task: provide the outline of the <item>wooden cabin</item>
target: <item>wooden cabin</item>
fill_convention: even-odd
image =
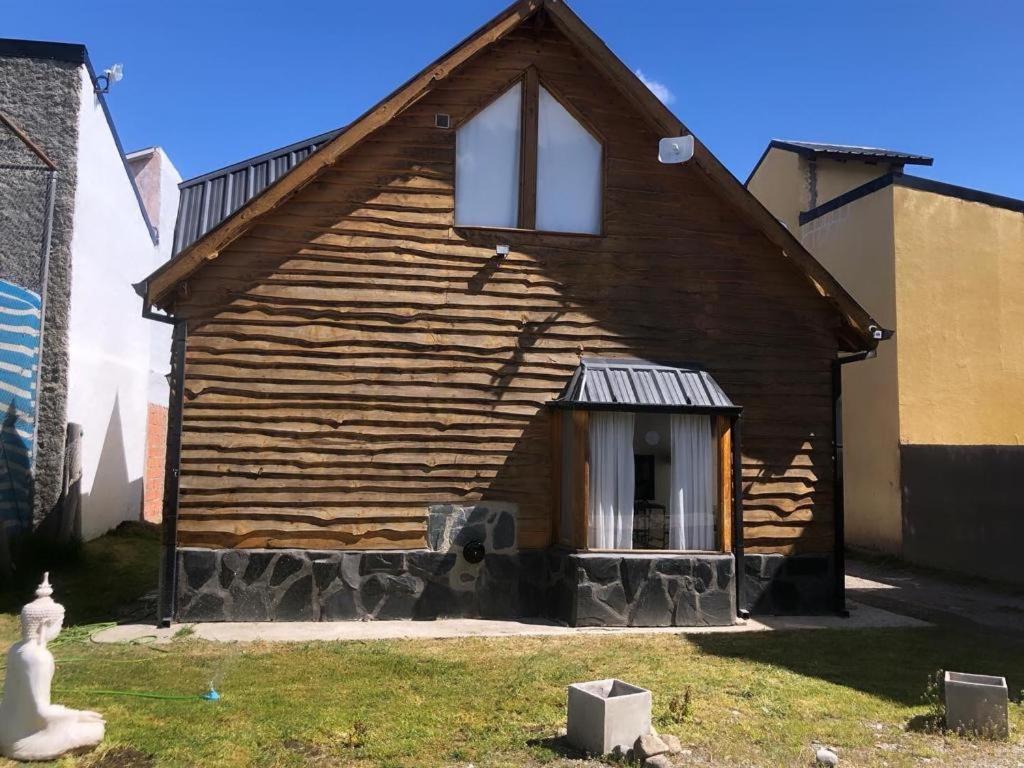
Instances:
[[[834,461],[838,362],[850,353],[870,354],[882,334],[870,317],[697,140],[686,163],[660,162],[659,141],[692,135],[560,0],[522,0],[509,8],[345,128],[183,183],[174,258],[139,286],[148,316],[175,323],[174,378],[168,449],[162,618],[244,620],[547,616],[578,625],[724,624],[743,610],[820,611],[836,607],[841,536]]]

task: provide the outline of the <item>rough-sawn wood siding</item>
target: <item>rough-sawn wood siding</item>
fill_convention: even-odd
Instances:
[[[764,236],[744,224],[694,169],[657,163],[657,136],[554,29],[521,28],[363,143],[189,280],[175,310],[189,321],[178,543],[185,546],[422,547],[426,507],[434,503],[498,500],[519,503],[521,547],[550,544],[552,510],[547,402],[557,394],[584,353],[704,364],[744,411],[743,479],[746,538],[749,551],[827,551],[832,541],[830,361],[835,357],[838,316]],[[531,63],[545,85],[600,131],[605,143],[605,233],[602,237],[454,229],[453,213],[455,131],[434,128],[435,112],[449,113],[455,124],[498,93]],[[497,242],[513,246],[508,257],[495,256]]]

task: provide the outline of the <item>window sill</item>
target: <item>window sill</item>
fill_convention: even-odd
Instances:
[[[454,225],[453,230],[459,234],[482,234],[486,235],[505,234],[519,236],[537,236],[550,237],[573,238],[600,239],[606,236],[602,233],[567,232],[507,227],[494,227],[474,225]]]
[[[644,555],[720,555],[731,554],[730,552],[721,550],[686,550],[664,549],[609,549],[587,548],[574,550],[574,554],[621,554]]]

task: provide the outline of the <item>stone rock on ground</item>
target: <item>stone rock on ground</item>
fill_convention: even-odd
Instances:
[[[659,736],[652,734],[648,734],[639,736],[634,745],[634,752],[637,759],[643,761],[649,758],[664,754],[668,752],[669,748],[666,744]]]
[[[665,754],[650,757],[643,761],[643,768],[673,768],[673,764]]]
[[[676,755],[682,753],[682,745],[678,737],[668,734],[659,736],[668,748],[669,754]]]
[[[822,766],[827,766],[831,767],[838,766],[839,762],[839,758],[835,752],[827,748],[822,747],[816,750],[815,756],[817,765]]]

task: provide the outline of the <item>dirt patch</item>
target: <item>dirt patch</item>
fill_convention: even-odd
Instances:
[[[98,756],[92,761],[88,763],[88,768],[153,768],[156,764],[154,756],[129,747],[115,747]]]
[[[344,747],[330,744],[322,744],[296,739],[285,739],[281,744],[287,750],[302,757],[305,763],[310,766],[316,766],[320,768],[337,768],[354,765],[359,761],[353,762],[355,755],[350,755],[346,758],[342,757],[345,751]]]

